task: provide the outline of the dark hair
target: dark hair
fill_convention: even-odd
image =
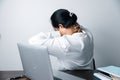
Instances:
[[[59,9],[55,11],[51,16],[51,22],[54,28],[59,28],[59,26],[57,25],[61,24],[66,28],[68,28],[76,23],[77,19],[77,16],[73,13],[72,13],[65,9]]]

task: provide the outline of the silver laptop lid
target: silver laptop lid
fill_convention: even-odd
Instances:
[[[53,75],[51,66],[49,57],[47,49],[47,47],[43,46],[38,46],[40,47],[26,44],[18,43],[18,47],[20,54],[21,59],[24,71],[26,76],[30,78],[32,80],[53,80]]]

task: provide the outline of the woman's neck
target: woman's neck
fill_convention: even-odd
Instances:
[[[66,29],[66,33],[64,34],[68,35],[72,35],[74,33],[82,32],[82,31],[79,26],[73,26],[71,27]]]

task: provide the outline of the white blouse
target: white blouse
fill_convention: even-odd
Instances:
[[[48,32],[47,33],[41,32],[38,34],[29,39],[29,43],[33,45],[37,45],[38,46],[43,45],[48,47],[48,50],[49,54],[55,57],[54,60],[52,57],[51,60],[52,66],[54,69],[61,70],[71,70],[78,69],[76,70],[81,69],[93,69],[93,40],[92,34],[86,29],[85,28],[82,32],[71,34],[73,35],[66,35],[60,36],[60,33],[58,31]]]

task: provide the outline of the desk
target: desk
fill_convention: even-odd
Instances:
[[[96,80],[93,76],[94,71],[90,70],[75,70],[71,71],[67,70],[69,71],[61,71],[66,73],[69,74],[74,75],[74,76],[82,78],[86,80]],[[23,71],[0,71],[0,80],[9,80],[9,78],[14,77],[20,76],[20,75],[24,74]],[[20,78],[19,80],[21,80]],[[23,79],[22,78],[22,80],[23,80]]]
[[[23,71],[0,71],[0,80],[9,80],[9,78],[16,77],[21,75],[24,74]]]

